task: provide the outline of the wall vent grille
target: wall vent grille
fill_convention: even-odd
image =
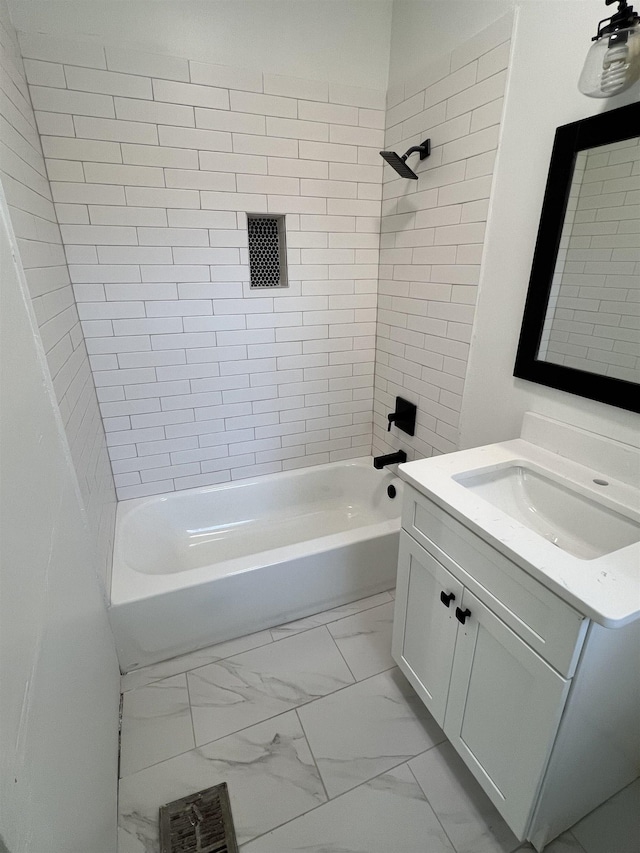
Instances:
[[[288,287],[286,259],[285,219],[284,215],[272,216],[257,214],[247,214],[250,275],[250,289],[261,288]]]

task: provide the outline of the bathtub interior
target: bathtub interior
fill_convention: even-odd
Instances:
[[[358,459],[352,463],[325,466],[201,490],[177,493],[141,502],[121,518],[118,546],[128,566],[136,572],[159,575],[185,571],[365,527],[399,517],[401,499],[391,500],[387,494],[387,485],[398,480],[386,471],[382,476]]]
[[[395,581],[403,483],[392,472],[374,470],[370,457],[162,496],[125,501],[119,504],[109,613],[121,668],[125,672],[297,619],[393,588]],[[397,491],[394,499],[386,491],[391,484]]]

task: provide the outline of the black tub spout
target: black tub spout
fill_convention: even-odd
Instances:
[[[403,463],[407,461],[406,451],[400,450],[393,453],[376,457],[373,460],[373,464],[376,469],[381,469],[386,466],[398,463]]]

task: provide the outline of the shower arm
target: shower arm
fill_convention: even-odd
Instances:
[[[407,152],[402,156],[402,160],[406,160],[411,154],[416,153],[420,153],[421,156],[420,159],[424,159],[428,155],[428,151],[425,155],[425,150],[426,146],[424,144],[422,145],[414,146],[407,150]]]
[[[419,145],[413,146],[407,150],[407,151],[401,158],[404,162],[411,155],[414,153],[419,153],[421,161],[425,159],[431,154],[431,139],[427,139]]]

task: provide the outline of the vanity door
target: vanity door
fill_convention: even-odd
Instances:
[[[442,726],[444,722],[458,623],[455,618],[456,605],[462,601],[463,585],[402,529],[400,536],[396,598],[393,629],[392,654],[399,666],[437,722]]]
[[[465,622],[457,621],[458,631],[444,729],[451,742],[518,837],[523,838],[561,716],[570,682],[562,677],[469,591],[465,589],[459,615]]]

